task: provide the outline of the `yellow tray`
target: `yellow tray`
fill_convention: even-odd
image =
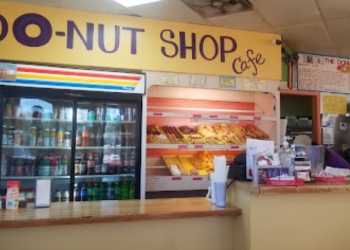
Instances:
[[[189,158],[193,157],[191,156],[178,156],[178,157],[182,163],[185,168],[190,172],[188,173],[191,173],[190,170],[195,167],[190,163]],[[208,171],[204,168],[201,170],[196,170],[199,172],[198,175],[208,175]]]

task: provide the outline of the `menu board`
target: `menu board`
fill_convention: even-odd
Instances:
[[[335,57],[319,55],[299,53],[298,68],[298,90],[309,90],[331,92],[346,93],[350,93],[350,59]]]

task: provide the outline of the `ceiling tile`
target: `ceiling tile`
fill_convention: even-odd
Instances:
[[[265,29],[269,27],[260,16],[253,11],[246,11],[248,12],[244,12],[236,14],[227,15],[209,18],[207,20],[213,24],[220,27],[232,28],[233,29],[248,30]]]
[[[321,9],[326,19],[329,20],[345,18],[350,18],[350,1],[348,0],[318,0]]]
[[[186,4],[179,0],[163,0],[156,2],[147,4],[133,7],[129,8],[132,12],[142,17],[177,22],[198,24],[209,25],[211,24],[205,19],[188,7]]]
[[[278,33],[282,35],[282,39],[288,46],[294,50],[303,52],[314,53],[319,53],[326,50],[335,49],[328,35],[326,28],[322,22],[314,22],[316,23],[311,23],[296,25],[277,28],[275,29]]]
[[[350,33],[348,32],[350,29],[350,18],[348,19],[344,19],[328,21],[328,26],[332,35],[333,38],[336,43],[337,47],[342,50],[344,49],[349,50],[350,50]]]
[[[251,2],[255,8],[259,11],[269,24],[276,27],[293,25],[298,24],[313,22],[321,21],[321,17],[314,0],[255,0],[251,0]]]

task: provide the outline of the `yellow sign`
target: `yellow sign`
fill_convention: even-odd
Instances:
[[[158,71],[248,77],[281,80],[281,48],[271,42],[275,39],[280,39],[280,35],[258,33],[211,27],[181,23],[177,23],[132,17],[111,15],[29,5],[0,2],[0,59],[3,60],[65,65]]]
[[[326,94],[322,96],[323,113],[328,114],[339,114],[343,115],[347,114],[347,103],[346,96],[344,95],[336,95]]]
[[[244,88],[245,90],[258,91],[265,91],[266,89],[266,84],[265,80],[259,79],[252,79],[254,78],[249,79],[245,78],[244,81]]]

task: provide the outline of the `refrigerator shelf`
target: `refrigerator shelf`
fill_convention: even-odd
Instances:
[[[54,149],[58,150],[56,149],[67,150],[71,150],[71,147],[61,147],[45,146],[15,146],[3,145],[3,149]]]
[[[77,122],[78,124],[91,123],[95,123],[99,124],[98,123],[102,124],[107,123],[114,123],[116,124],[121,123],[119,124],[134,123],[135,125],[136,121],[98,121],[94,120],[96,121],[88,120],[78,120]]]
[[[69,176],[4,176],[0,178],[3,180],[13,180],[11,179],[18,180],[24,180],[43,179],[68,179],[71,177]],[[133,174],[117,174],[113,175],[76,175],[75,178],[83,179],[86,178],[104,178],[123,177],[132,177],[135,175]]]
[[[5,115],[4,120],[19,120],[34,121],[51,122],[72,122],[72,120],[62,119],[54,119],[40,118],[24,117],[10,117],[6,116]]]
[[[76,147],[76,150],[83,150],[100,149],[108,149],[106,150],[112,149],[110,150],[117,149],[133,149],[137,147],[133,146],[121,146],[119,147],[115,146],[111,147],[101,146],[89,146],[85,147]]]
[[[148,143],[147,146],[148,149],[190,149],[199,150],[203,149],[214,150],[244,150],[246,149],[246,145],[234,145],[214,144],[164,144]]]

